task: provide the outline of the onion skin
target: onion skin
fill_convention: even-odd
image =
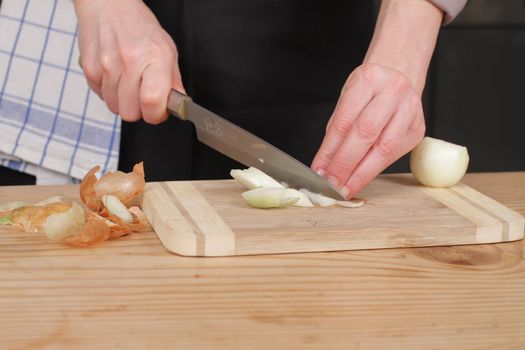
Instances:
[[[27,232],[41,233],[51,240],[72,246],[85,247],[94,246],[106,240],[131,233],[150,229],[146,217],[139,207],[128,207],[129,203],[142,194],[145,186],[143,164],[139,163],[134,166],[133,172],[127,174],[120,172],[108,173],[97,180],[96,173],[100,170],[99,166],[92,168],[83,179],[80,185],[80,197],[85,206],[84,208],[75,202],[64,202],[60,196],[54,196],[41,201],[34,205],[26,205],[22,202],[10,202],[0,206],[0,225],[11,225]]]
[[[458,183],[463,177],[467,171],[469,160],[469,156],[466,147],[429,137],[425,137],[412,151],[410,157],[410,165],[411,171],[420,184],[425,186],[439,188],[445,188],[450,187]]]
[[[91,210],[98,212],[103,208],[102,197],[108,194],[115,196],[125,205],[129,205],[135,198],[143,193],[145,185],[143,162],[134,165],[133,171],[129,173],[124,173],[120,171],[107,173],[97,180],[96,173],[100,170],[99,166],[92,168],[83,179],[80,185],[80,197],[84,204]]]
[[[102,220],[93,215],[89,215],[87,220],[84,225],[80,228],[73,234],[65,237],[60,240],[60,242],[69,245],[79,247],[88,247],[97,245],[110,238],[110,229],[108,225]]]
[[[90,210],[97,212],[104,206],[100,198],[97,197],[94,187],[95,184],[98,180],[95,174],[100,170],[100,166],[95,166],[85,175],[80,184],[80,197],[82,201],[86,206]]]
[[[134,166],[133,171],[129,173],[124,173],[119,171],[107,173],[100,178],[94,185],[94,189],[98,198],[100,198],[106,194],[110,194],[116,197],[125,205],[129,205],[134,198],[143,193],[145,185],[143,162],[140,162]]]

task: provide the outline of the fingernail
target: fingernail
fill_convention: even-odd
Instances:
[[[348,198],[349,194],[350,194],[350,190],[349,188],[345,186],[346,187],[341,188],[339,191],[339,192],[344,198]]]
[[[325,173],[326,172],[322,169],[317,169],[316,172],[319,176],[324,177]]]
[[[335,188],[339,188],[339,180],[335,177],[331,175],[327,177],[327,179],[329,183],[331,183],[334,187]]]

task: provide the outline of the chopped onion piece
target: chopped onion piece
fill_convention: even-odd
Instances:
[[[299,191],[294,189],[289,189],[293,191],[294,195],[295,195],[299,196],[299,200],[294,204],[294,206],[301,207],[311,207],[315,206],[313,204],[305,193]]]
[[[114,215],[118,217],[128,224],[133,222],[133,216],[128,209],[116,196],[107,194],[102,197],[102,201],[109,212],[109,213]]]
[[[280,208],[287,207],[291,206],[295,204],[299,201],[300,197],[297,193],[298,191],[292,189],[278,188],[256,188],[242,193],[243,197],[250,206],[257,208]]]
[[[331,206],[337,204],[337,200],[334,199],[329,197],[324,196],[320,194],[314,193],[308,190],[303,188],[303,189],[298,190],[303,193],[314,203],[319,205],[323,207]]]
[[[237,169],[231,170],[230,175],[238,181],[248,189],[265,188],[284,188],[284,186],[275,180],[271,177],[255,167],[251,167],[243,170]]]
[[[363,200],[349,200],[347,201],[337,201],[337,203],[336,204],[343,207],[352,208],[356,208],[361,206],[365,203],[364,202]]]

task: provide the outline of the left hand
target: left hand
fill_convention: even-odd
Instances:
[[[324,140],[312,164],[312,169],[328,179],[345,197],[350,198],[361,190],[375,177],[392,163],[414,148],[424,136],[425,124],[421,100],[408,77],[398,70],[377,64],[365,63],[352,72],[345,84],[334,112],[328,123]]]

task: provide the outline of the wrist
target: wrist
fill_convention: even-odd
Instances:
[[[428,68],[442,21],[443,15],[442,11],[426,0],[383,0],[372,40],[363,63],[373,63],[398,70],[408,78],[417,92],[421,94],[424,87]]]

